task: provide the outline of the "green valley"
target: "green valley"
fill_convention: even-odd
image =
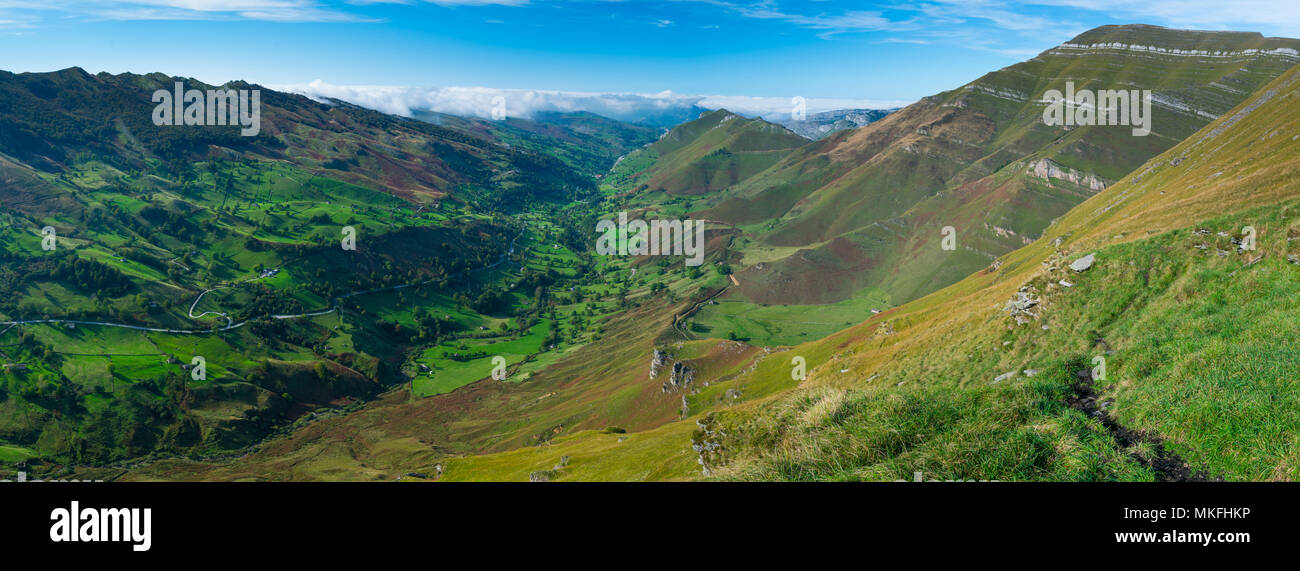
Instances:
[[[921,472],[939,479],[1087,481],[1290,480],[1300,478],[1292,369],[1300,360],[1300,331],[1291,324],[1300,277],[1296,194],[1300,40],[1133,25],[1097,27],[1029,59],[894,111],[844,110],[789,127],[719,108],[666,130],[579,111],[545,111],[496,121],[422,109],[402,118],[336,99],[308,98],[236,81],[230,87],[262,90],[261,133],[243,138],[235,126],[161,127],[148,122],[151,90],[187,79],[158,75],[0,72],[0,470],[107,480],[586,481],[628,480],[893,481]],[[1045,92],[1068,83],[1083,89],[1150,89],[1152,133],[1136,137],[1128,126],[1045,124]],[[699,266],[688,255],[599,251],[597,223],[618,218],[703,223]]]

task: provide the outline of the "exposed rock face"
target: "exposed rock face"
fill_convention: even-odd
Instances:
[[[1043,158],[1031,164],[1030,169],[1031,174],[1045,180],[1056,179],[1065,180],[1078,185],[1085,186],[1094,191],[1100,191],[1105,189],[1107,185],[1103,180],[1091,174],[1085,174],[1070,168],[1062,166],[1047,158]]]
[[[668,392],[685,388],[694,382],[694,370],[680,361],[674,361],[670,369],[669,381],[662,385],[662,392]]]
[[[697,462],[701,465],[703,476],[712,476],[711,466],[718,466],[725,463],[724,449],[721,439],[726,436],[721,429],[716,427],[716,421],[711,414],[696,421],[698,429],[692,435],[692,449],[699,455]]]
[[[652,360],[649,372],[649,378],[655,379],[663,366],[667,358],[667,354],[659,349],[654,349]]]
[[[886,337],[894,334],[895,330],[891,321],[883,321],[877,328],[872,337]]]
[[[1008,301],[1004,307],[1004,311],[1019,324],[1023,325],[1037,318],[1037,314],[1032,309],[1038,305],[1039,301],[1033,288],[1028,286],[1018,291],[1015,297]]]
[[[1136,45],[1117,42],[1107,42],[1088,44],[1064,43],[1051,51],[1083,50],[1087,51],[1106,50],[1128,51],[1167,55],[1225,59],[1238,59],[1252,56],[1261,55],[1285,58],[1300,61],[1300,53],[1296,49],[1283,47],[1271,49],[1247,49],[1231,51],[1225,50],[1211,51],[1207,50],[1179,49],[1151,46]]]
[[[650,375],[651,380],[657,377],[666,365],[668,369],[668,380],[661,384],[661,392],[665,394],[672,393],[681,393],[681,418],[689,416],[689,403],[686,395],[699,393],[699,389],[693,386],[695,379],[695,370],[684,362],[677,360],[667,352],[655,349],[651,364]],[[704,386],[709,386],[706,380]]]
[[[1091,268],[1095,260],[1095,254],[1089,254],[1076,260],[1070,264],[1070,268],[1076,272],[1082,272]]]

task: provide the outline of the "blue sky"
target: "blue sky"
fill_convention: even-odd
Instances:
[[[238,78],[268,85],[304,84],[316,80],[335,85],[461,86],[594,92],[675,93],[789,98],[793,95],[875,101],[908,101],[960,85],[984,73],[1017,62],[1100,24],[1140,22],[1179,27],[1260,31],[1266,35],[1300,36],[1300,2],[1177,0],[1036,0],[1017,4],[972,0],[938,0],[920,3],[798,0],[737,1],[725,0],[348,0],[140,0],[128,2],[0,0],[0,70],[46,71],[78,65],[92,72],[163,72],[218,83]]]

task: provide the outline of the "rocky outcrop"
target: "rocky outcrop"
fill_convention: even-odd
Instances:
[[[540,471],[534,471],[529,474],[529,482],[547,482],[552,480],[556,476],[556,472],[553,470],[544,470]]]
[[[686,388],[694,382],[695,371],[690,367],[679,361],[674,361],[670,369],[669,378],[667,382],[662,385],[661,390],[665,393]]]
[[[1020,289],[1014,297],[1005,304],[1004,309],[1011,318],[1015,320],[1017,324],[1022,325],[1030,322],[1039,316],[1033,309],[1040,303],[1034,288],[1030,286],[1025,286]]]
[[[1069,267],[1076,272],[1082,272],[1091,268],[1095,261],[1095,254],[1089,254],[1080,258],[1071,263]]]
[[[722,440],[725,435],[721,429],[716,426],[716,421],[711,413],[705,417],[696,421],[698,429],[692,434],[692,448],[698,455],[697,461],[701,466],[703,475],[707,477],[712,475],[713,468],[719,466],[725,462],[724,451]]]
[[[668,357],[666,353],[658,349],[654,349],[649,372],[649,379],[655,379],[665,363]]]
[[[1103,180],[1091,174],[1086,174],[1071,168],[1062,166],[1047,158],[1042,158],[1030,164],[1029,173],[1044,180],[1056,179],[1063,180],[1086,187],[1094,191],[1100,191],[1105,189],[1107,185]]]
[[[1300,60],[1300,52],[1293,48],[1281,47],[1270,49],[1263,49],[1255,48],[1239,50],[1204,50],[1171,48],[1130,44],[1119,42],[1100,42],[1091,44],[1064,43],[1050,51],[1053,53],[1074,51],[1123,51],[1172,56],[1229,59],[1238,59],[1259,56],[1266,56],[1277,57],[1292,60]]]

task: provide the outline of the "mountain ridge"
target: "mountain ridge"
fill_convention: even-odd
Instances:
[[[1253,54],[1203,67],[1195,57],[1154,59],[1096,50],[1060,55],[1053,48],[1026,61],[986,75],[959,88],[927,97],[868,126],[840,132],[798,148],[762,174],[708,195],[709,199],[692,207],[693,215],[748,227],[754,241],[767,251],[791,253],[776,259],[763,254],[763,269],[748,263],[737,269],[741,295],[758,303],[825,303],[845,299],[864,286],[880,286],[901,302],[956,280],[1038,235],[1050,220],[1183,138],[1292,65],[1290,55]],[[1155,132],[1144,138],[1104,127],[1055,128],[1043,125],[1041,101],[1032,96],[1052,87],[1062,88],[1070,80],[1080,88],[1152,88]],[[1073,41],[1098,41],[1150,36],[1151,45],[1172,41],[1169,30],[1117,25],[1083,33]],[[1175,45],[1218,45],[1225,51],[1262,45],[1300,45],[1300,41],[1205,33]],[[961,235],[959,250],[944,264],[934,247],[944,226],[953,226]],[[819,293],[808,286],[819,280],[826,285]]]
[[[1299,65],[1259,89],[1230,112],[1069,211],[1029,245],[999,257],[997,265],[821,340],[789,348],[715,389],[760,396],[630,436],[633,447],[620,448],[595,431],[568,436],[549,450],[523,450],[448,460],[446,473],[456,479],[523,479],[525,467],[561,453],[572,458],[561,475],[563,480],[666,479],[893,481],[922,471],[928,479],[1060,480],[1300,479],[1294,434],[1300,427],[1286,405],[1295,389],[1288,366],[1266,364],[1296,354],[1296,326],[1288,318],[1300,287],[1296,241],[1300,199],[1290,182],[1299,166],[1300,69]],[[809,364],[807,381],[790,381],[789,355],[802,356]],[[1253,225],[1260,236],[1259,251],[1242,249],[1243,225]],[[636,468],[647,456],[671,460],[650,473]],[[1081,272],[1068,266],[1088,253],[1096,261]],[[1094,379],[1095,357],[1105,357],[1110,371]],[[1025,298],[1033,315],[1017,314]],[[1244,309],[1227,309],[1227,299]]]

